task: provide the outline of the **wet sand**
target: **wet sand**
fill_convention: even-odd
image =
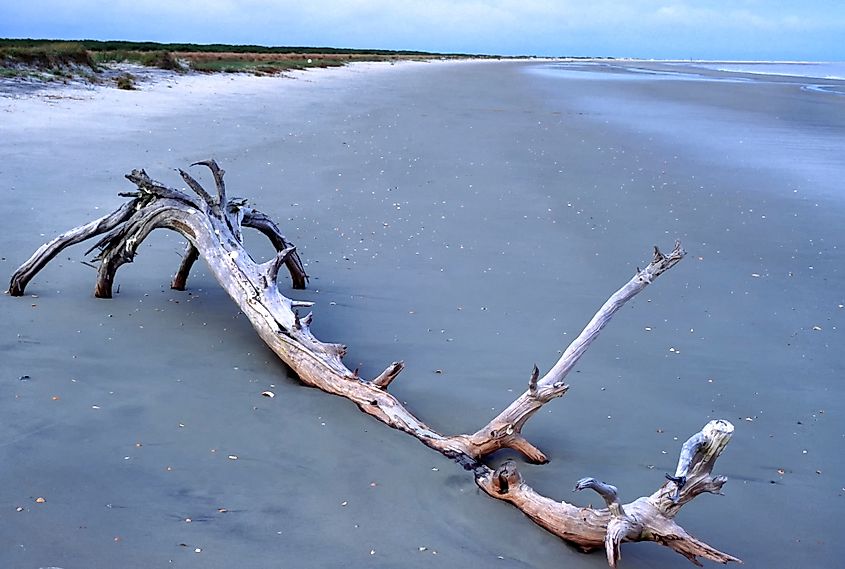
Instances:
[[[96,90],[66,98],[0,98],[1,274],[8,275],[47,238],[118,207],[117,192],[132,189],[121,176],[136,166],[167,183],[181,186],[173,169],[213,155],[226,169],[230,194],[246,196],[280,223],[301,253],[313,278],[310,289],[290,296],[316,301],[314,333],[349,345],[348,365],[371,377],[393,360],[404,359],[408,367],[390,389],[440,432],[473,432],[524,389],[533,362],[546,370],[607,296],[648,260],[653,243],[668,248],[679,237],[690,255],[618,314],[569,379],[572,390],[533,418],[524,433],[552,458],[550,465],[520,467],[529,483],[542,493],[584,505],[597,498],[570,492],[577,479],[593,475],[618,486],[625,501],[650,492],[673,470],[681,443],[711,418],[729,418],[737,429],[716,470],[730,477],[725,497],[701,496],[678,517],[690,532],[756,568],[836,567],[845,552],[835,523],[844,501],[843,260],[845,109],[841,95],[805,89],[805,83],[673,67],[677,77],[603,67],[564,71],[541,61],[364,65],[300,74],[297,79],[192,77],[134,92]],[[32,282],[25,299],[2,298],[0,413],[0,566],[17,568],[514,567],[606,568],[603,554],[582,555],[508,506],[480,494],[466,472],[413,439],[373,421],[348,402],[296,384],[200,264],[183,294],[167,288],[182,246],[177,236],[159,231],[118,274],[119,294],[109,302],[92,298],[94,271],[80,262],[85,247],[69,249]],[[685,567],[686,560],[653,543],[623,546],[624,568]],[[269,255],[269,247],[250,233],[257,257]]]

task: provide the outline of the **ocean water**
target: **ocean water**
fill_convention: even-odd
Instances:
[[[837,95],[845,95],[845,62],[746,62],[740,63],[692,62],[610,61],[557,62],[534,66],[529,69],[529,73],[552,77],[584,80],[613,81],[698,81],[730,83],[771,80],[781,82],[793,80],[802,90]]]
[[[694,68],[676,69],[667,67],[660,69],[633,64],[609,62],[556,62],[527,68],[527,72],[543,76],[560,78],[565,77],[581,80],[622,81],[682,80],[687,81],[717,80],[740,81],[744,79],[731,77],[719,79],[705,76],[696,72]]]
[[[635,135],[653,137],[675,148],[681,148],[718,168],[737,165],[759,172],[776,172],[804,192],[840,201],[845,199],[841,184],[845,171],[841,157],[845,151],[842,115],[838,111],[845,88],[845,82],[811,76],[838,72],[845,77],[845,64],[778,63],[718,64],[630,61],[556,63],[525,68],[527,73],[552,82],[542,84],[553,90],[566,89],[582,111],[599,118],[604,125],[614,124]],[[748,67],[755,70],[751,76],[740,76]],[[768,192],[785,191],[772,186]],[[736,67],[731,72],[721,67]]]
[[[755,74],[841,80],[845,80],[845,62],[746,62],[742,63],[695,63],[694,66],[720,71]]]

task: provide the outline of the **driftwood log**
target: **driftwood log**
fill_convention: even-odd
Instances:
[[[605,500],[606,508],[580,507],[540,495],[525,483],[511,459],[494,469],[484,463],[485,457],[502,448],[513,448],[534,464],[548,462],[546,456],[520,433],[527,420],[546,403],[567,393],[565,378],[613,315],[627,302],[685,256],[679,242],[668,256],[655,247],[652,260],[608,299],[550,370],[542,376],[535,365],[525,392],[486,425],[473,434],[443,435],[419,419],[387,390],[403,368],[403,361],[393,362],[378,376],[367,380],[344,366],[345,345],[320,342],[310,331],[311,313],[301,316],[297,310],[314,304],[289,299],[278,290],[278,274],[283,265],[290,272],[293,288],[305,288],[308,277],[294,246],[285,238],[271,218],[250,207],[245,199],[227,197],[222,171],[213,160],[196,163],[210,168],[217,189],[212,196],[187,171],[178,171],[195,196],[164,185],[150,178],[143,170],[135,170],[125,177],[137,187],[135,192],[119,194],[130,199],[112,214],[70,230],[40,247],[12,276],[8,293],[21,297],[29,281],[58,253],[69,246],[101,235],[89,252],[97,249],[98,272],[94,295],[110,299],[116,270],[134,258],[141,243],[153,229],[166,228],[181,234],[189,244],[170,286],[183,291],[192,265],[200,256],[264,341],[293,370],[304,384],[353,401],[361,410],[385,424],[405,432],[471,471],[479,488],[492,497],[512,504],[540,526],[587,552],[604,547],[610,566],[617,566],[621,542],[652,541],[667,546],[699,565],[698,557],[720,563],[739,562],[737,558],[717,550],[688,534],[673,519],[682,506],[703,492],[719,494],[727,478],[711,474],[716,461],[730,439],[734,427],[725,420],[712,420],[682,446],[677,469],[653,494],[623,505],[618,502],[616,487],[588,477],[576,482],[576,490],[593,489]],[[243,247],[241,227],[254,227],[266,235],[278,250],[275,259],[257,264]]]

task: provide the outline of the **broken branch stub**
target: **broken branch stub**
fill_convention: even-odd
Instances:
[[[577,486],[598,490],[607,501],[606,509],[581,508],[543,497],[524,483],[513,461],[493,470],[480,461],[500,448],[514,448],[533,462],[547,462],[547,457],[520,434],[527,420],[545,404],[567,393],[566,376],[618,309],[684,257],[679,242],[668,256],[656,249],[652,261],[605,302],[552,368],[542,376],[535,365],[528,382],[528,389],[487,425],[473,434],[443,435],[421,421],[387,390],[405,366],[399,360],[368,382],[341,362],[347,347],[318,340],[311,331],[312,313],[301,318],[296,309],[314,304],[288,298],[279,291],[277,280],[280,267],[287,266],[294,288],[304,288],[308,278],[295,247],[282,234],[270,217],[248,206],[245,199],[228,198],[221,168],[212,160],[195,163],[210,168],[217,190],[215,198],[185,171],[178,171],[197,198],[151,179],[143,170],[134,170],[125,177],[137,187],[137,191],[123,195],[132,199],[113,213],[62,234],[38,249],[12,276],[9,293],[21,297],[28,283],[53,257],[66,247],[100,235],[99,241],[89,250],[100,249],[95,296],[109,299],[117,270],[134,258],[142,241],[155,229],[163,228],[178,232],[189,242],[171,285],[175,289],[184,289],[193,263],[202,256],[213,275],[247,317],[263,341],[294,371],[303,383],[354,402],[361,411],[395,429],[401,430],[472,471],[478,486],[492,497],[511,503],[544,528],[588,551],[605,546],[611,566],[619,560],[621,543],[628,541],[654,541],[672,548],[695,562],[698,556],[720,562],[739,561],[689,536],[671,519],[684,504],[703,492],[718,493],[726,479],[709,474],[716,459],[730,438],[733,428],[727,421],[713,421],[684,445],[676,472],[652,495],[621,506],[615,487],[585,478]],[[267,263],[256,263],[243,246],[242,227],[253,227],[267,236],[279,253]]]

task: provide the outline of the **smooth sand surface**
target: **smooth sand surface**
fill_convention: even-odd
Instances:
[[[652,65],[562,67],[549,61],[360,65],[298,74],[296,79],[192,76],[130,92],[112,90],[43,92],[33,97],[0,98],[0,274],[10,275],[45,239],[118,207],[117,192],[133,188],[121,176],[136,167],[181,188],[174,169],[213,155],[226,169],[230,194],[246,196],[276,219],[297,245],[313,278],[309,289],[290,296],[316,301],[314,331],[321,339],[349,344],[348,365],[371,377],[397,358],[408,366],[390,389],[441,433],[473,432],[524,389],[533,362],[546,370],[604,300],[650,257],[650,247],[682,239],[689,257],[619,313],[568,380],[573,389],[533,418],[524,432],[553,459],[547,466],[520,466],[529,484],[547,495],[585,505],[598,499],[570,491],[577,479],[593,475],[618,486],[625,501],[651,492],[674,467],[681,443],[711,418],[731,419],[737,432],[715,470],[730,477],[725,497],[701,496],[678,518],[690,532],[757,568],[838,567],[845,552],[837,523],[845,504],[845,390],[842,355],[845,98],[792,81]],[[530,522],[518,510],[480,494],[467,472],[404,434],[386,428],[341,399],[302,387],[286,371],[200,264],[183,294],[168,290],[183,245],[175,234],[160,232],[149,238],[137,260],[118,272],[119,294],[110,301],[93,299],[94,271],[81,263],[84,246],[66,251],[32,282],[25,298],[0,297],[0,568],[517,567],[602,568],[604,554],[583,555]],[[624,568],[686,567],[685,559],[651,543],[623,546]],[[250,233],[257,257],[269,255],[269,245]]]

